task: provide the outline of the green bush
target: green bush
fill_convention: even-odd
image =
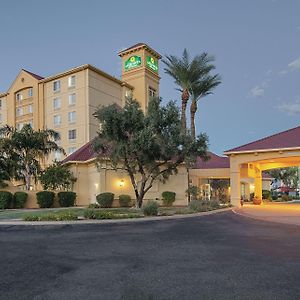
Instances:
[[[194,200],[189,203],[189,207],[192,211],[196,212],[200,212],[209,211],[210,206],[209,201],[205,200]]]
[[[285,194],[281,196],[281,200],[284,201],[289,201],[289,196]]]
[[[172,205],[174,202],[176,197],[176,193],[174,192],[169,191],[165,191],[162,193],[162,197],[163,205],[166,206],[172,206]]]
[[[61,207],[69,207],[74,206],[76,198],[76,196],[77,196],[75,192],[67,191],[63,191],[58,193],[58,197],[59,203]]]
[[[13,198],[13,194],[11,192],[5,191],[0,191],[0,209],[5,209],[9,208],[12,203]]]
[[[209,207],[214,210],[215,209],[219,209],[220,207],[220,201],[216,200],[217,199],[213,199],[209,201]]]
[[[262,198],[265,199],[271,199],[271,192],[268,190],[262,190]]]
[[[130,195],[127,195],[123,194],[125,195],[120,195],[119,198],[119,203],[120,207],[130,207],[131,205],[131,199]]]
[[[112,207],[113,202],[114,198],[114,194],[112,193],[107,192],[105,193],[97,194],[96,199],[99,204],[101,208],[108,208]]]
[[[65,211],[61,213],[51,213],[43,215],[39,215],[31,214],[27,215],[22,219],[25,221],[67,221],[78,220],[78,217],[76,213],[71,211]]]
[[[88,208],[94,209],[97,208],[95,209],[100,208],[99,204],[97,203],[92,203],[90,204],[89,204]]]
[[[272,196],[272,200],[277,200],[278,198],[278,194],[277,193],[273,193]]]
[[[53,206],[55,194],[54,192],[46,191],[42,191],[37,193],[36,192],[37,202],[40,208],[49,208]]]
[[[87,219],[113,219],[114,217],[113,213],[108,211],[98,210],[90,209],[86,209],[84,212],[84,217]]]
[[[13,197],[13,208],[24,208],[24,206],[28,198],[28,194],[25,192],[21,192],[21,191],[19,192],[15,192],[14,196]]]
[[[142,209],[145,216],[157,216],[158,214],[159,205],[156,201],[150,200],[152,201],[149,201],[144,205]]]

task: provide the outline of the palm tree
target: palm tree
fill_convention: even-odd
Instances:
[[[63,149],[55,143],[60,139],[59,133],[53,130],[47,129],[34,131],[30,125],[26,123],[20,131],[15,128],[7,125],[0,129],[0,134],[3,138],[1,140],[1,149],[6,153],[7,157],[15,161],[19,176],[25,181],[26,190],[30,190],[31,180],[31,176],[37,177],[41,169],[41,161],[48,157],[50,153],[57,151],[63,153],[65,153]]]
[[[211,64],[204,73],[203,75],[204,75],[199,81],[195,82],[191,85],[190,92],[192,98],[192,102],[190,107],[191,129],[191,134],[194,139],[196,139],[195,119],[195,115],[197,111],[197,102],[202,98],[207,95],[212,94],[212,92],[221,82],[221,78],[219,74],[213,75],[211,75],[205,74],[208,69],[212,70],[213,68]]]
[[[182,58],[179,58],[173,55],[166,56],[166,59],[163,59],[163,61],[166,66],[164,70],[169,75],[175,80],[175,84],[179,86],[178,90],[181,91],[181,101],[182,99],[181,108],[181,125],[182,133],[185,134],[186,132],[186,109],[189,98],[189,91],[192,83],[198,79],[198,74],[197,64],[194,59],[191,63],[188,52],[185,48],[183,52]]]

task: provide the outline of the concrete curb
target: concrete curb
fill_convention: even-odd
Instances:
[[[216,214],[221,212],[232,211],[232,208],[222,208],[224,209],[219,209],[207,212],[203,212],[192,214],[187,214],[168,216],[146,217],[142,218],[128,219],[118,219],[114,220],[110,219],[104,220],[89,220],[67,221],[33,221],[35,222],[27,221],[19,221],[15,220],[9,221],[0,221],[0,227],[3,226],[46,226],[53,225],[51,226],[68,225],[75,225],[98,224],[107,224],[134,223],[154,221],[169,220],[186,219],[190,218],[206,216]]]
[[[271,219],[272,220],[261,217],[257,217],[246,213],[242,213],[237,211],[239,209],[233,208],[232,211],[234,213],[237,215],[254,220],[267,222],[270,223],[282,224],[289,225],[300,226],[300,224],[298,223],[296,223],[290,222]]]

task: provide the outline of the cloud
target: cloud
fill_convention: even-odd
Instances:
[[[262,87],[257,86],[253,87],[250,91],[252,97],[260,97],[264,96],[265,89]]]
[[[300,101],[294,101],[296,102],[285,103],[281,105],[280,104],[277,108],[281,111],[288,114],[289,115],[300,115]]]
[[[278,75],[283,76],[287,74],[289,72],[286,70],[282,70],[278,72]]]
[[[300,70],[300,57],[290,63],[288,65],[289,69],[292,71]]]

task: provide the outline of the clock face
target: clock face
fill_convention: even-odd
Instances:
[[[141,66],[142,62],[141,58],[142,57],[134,55],[136,56],[132,56],[128,58],[125,62],[124,67],[125,71],[129,71],[130,70]]]
[[[157,73],[158,71],[158,63],[157,59],[154,58],[150,56],[147,56],[146,59],[146,63],[147,67],[151,69],[153,71]]]

